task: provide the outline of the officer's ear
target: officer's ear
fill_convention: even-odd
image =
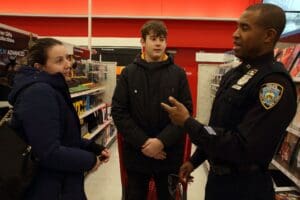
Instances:
[[[265,43],[275,44],[274,43],[275,39],[276,41],[277,31],[273,28],[270,28],[266,29],[265,39]]]

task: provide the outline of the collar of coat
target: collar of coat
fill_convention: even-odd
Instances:
[[[160,61],[166,61],[168,59],[168,55],[166,54],[164,54],[162,60]],[[141,59],[145,61],[146,63],[147,61],[145,59],[145,55],[143,51],[141,54]]]

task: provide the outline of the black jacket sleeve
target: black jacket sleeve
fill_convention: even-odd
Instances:
[[[280,101],[272,109],[267,110],[263,107],[259,99],[259,93],[257,93],[257,99],[253,106],[244,117],[241,123],[237,125],[235,130],[226,130],[221,127],[211,127],[205,126],[198,122],[193,118],[189,118],[185,123],[185,128],[189,134],[192,142],[204,150],[209,159],[215,160],[228,163],[237,164],[258,163],[267,164],[272,158],[277,146],[284,134],[287,126],[288,126],[294,115],[296,110],[296,97],[290,82],[285,77],[278,75],[270,75],[261,83],[277,83],[283,86],[284,90]]]
[[[101,155],[102,151],[106,148],[102,145],[97,144],[94,140],[90,140],[82,138],[81,141],[81,148],[88,151],[93,153],[98,156]]]
[[[189,161],[193,164],[194,169],[195,169],[203,163],[207,158],[206,154],[203,148],[199,147],[198,146],[195,152],[194,152]]]
[[[128,79],[128,75],[127,68],[124,68],[120,76],[115,89],[114,94],[112,98],[112,116],[115,123],[120,134],[122,134],[124,138],[127,142],[133,146],[138,149],[140,149],[143,144],[145,143],[148,138],[148,137],[145,133],[135,122],[132,118],[129,111],[129,98]]]

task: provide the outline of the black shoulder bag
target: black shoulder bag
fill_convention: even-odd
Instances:
[[[0,195],[1,199],[17,200],[22,198],[27,188],[31,184],[37,169],[37,164],[34,160],[32,155],[31,148],[9,124],[10,119],[14,110],[10,109],[6,114],[0,121],[0,158],[1,162],[0,167]]]

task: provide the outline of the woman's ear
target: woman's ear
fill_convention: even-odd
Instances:
[[[145,47],[145,41],[142,37],[140,40],[140,42],[142,47]]]
[[[140,38],[141,48],[142,54],[145,50],[145,40],[142,38]]]
[[[33,67],[39,70],[42,70],[42,65],[38,63],[34,63],[34,66]]]

